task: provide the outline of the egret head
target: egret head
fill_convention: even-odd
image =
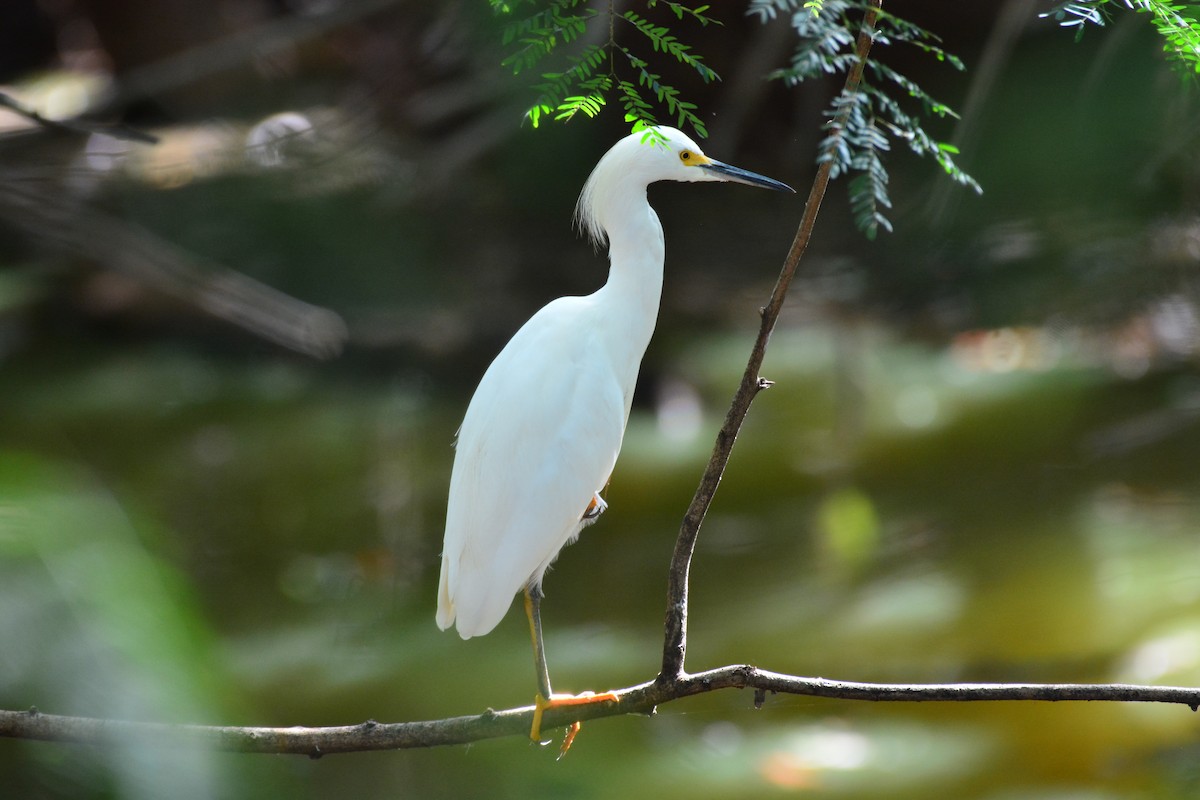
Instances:
[[[660,126],[656,128],[662,139],[646,131],[632,133],[620,140],[602,157],[586,183],[577,204],[576,216],[580,229],[600,245],[605,239],[605,218],[610,205],[628,202],[627,193],[635,189],[643,190],[651,183],[664,180],[687,182],[721,181],[742,183],[781,191],[795,191],[784,183],[707,157],[697,144],[681,131],[670,127]]]

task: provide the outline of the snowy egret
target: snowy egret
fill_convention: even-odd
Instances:
[[[538,682],[532,738],[539,741],[541,716],[546,708],[617,699],[612,695],[552,695],[540,626],[541,579],[558,554],[608,507],[602,496],[619,454],[640,363],[655,326],[663,281],[664,237],[658,217],[647,201],[647,185],[657,181],[729,181],[792,192],[784,183],[708,158],[692,140],[674,128],[658,127],[658,135],[637,131],[620,140],[601,158],[581,192],[575,214],[578,227],[599,247],[607,237],[611,266],[607,283],[591,295],[562,297],[546,305],[521,327],[484,373],[459,430],[449,492],[436,621],[443,631],[454,624],[463,639],[488,634],[505,616],[515,594],[524,591]]]

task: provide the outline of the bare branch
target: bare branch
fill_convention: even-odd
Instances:
[[[668,680],[683,675],[685,657],[689,570],[698,533],[722,477],[738,433],[753,400],[761,390],[771,385],[759,375],[768,342],[781,310],[788,289],[810,240],[834,163],[832,159],[825,159],[818,167],[799,227],[767,305],[762,309],[760,329],[740,383],[717,437],[713,451],[692,501],[684,516],[670,565],[663,657],[659,680]],[[871,47],[878,13],[882,6],[882,0],[870,0],[856,44],[857,61],[847,76],[842,95],[849,98],[857,92]],[[847,103],[845,112],[832,122],[831,137],[843,131],[849,109]]]
[[[155,144],[159,141],[157,136],[119,124],[110,125],[77,118],[63,120],[47,118],[39,112],[24,105],[8,94],[0,91],[0,107],[6,108],[42,128],[53,131],[84,135],[99,133],[116,139],[147,144]]]
[[[18,171],[0,170],[0,216],[43,244],[80,259],[99,262],[107,268],[177,298],[209,314],[266,339],[317,358],[328,358],[340,352],[347,338],[346,324],[336,312],[303,302],[232,269],[205,262],[145,229],[91,208],[54,183],[37,183]]]
[[[36,709],[25,711],[0,711],[0,737],[75,743],[101,746],[137,739],[160,746],[199,747],[232,752],[306,755],[315,758],[330,754],[452,745],[508,736],[527,736],[534,708],[529,706],[474,715],[422,722],[379,723],[372,720],[353,726],[311,728],[227,727],[122,721],[43,714]],[[1183,704],[1195,711],[1200,703],[1200,689],[1113,684],[875,684],[800,677],[762,670],[748,665],[731,665],[671,680],[650,682],[615,691],[620,701],[546,711],[544,727],[564,726],[576,721],[633,713],[652,714],[657,706],[683,698],[729,688],[755,688],[755,706],[760,705],[768,692],[848,700],[885,702],[1072,701],[1152,702]]]

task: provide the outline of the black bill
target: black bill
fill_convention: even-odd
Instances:
[[[774,179],[718,161],[713,160],[709,163],[698,165],[703,169],[718,174],[725,180],[766,188],[778,191],[795,192],[790,186]]]

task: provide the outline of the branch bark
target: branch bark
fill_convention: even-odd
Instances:
[[[156,746],[200,747],[229,752],[307,755],[312,758],[338,753],[419,748],[466,743],[505,736],[528,736],[534,708],[528,706],[473,715],[421,722],[381,723],[370,720],[357,725],[313,728],[232,727],[154,723],[51,715],[37,711],[0,711],[0,737],[97,745],[143,740]],[[543,728],[565,726],[573,722],[633,713],[653,714],[657,706],[683,698],[729,688],[755,689],[754,706],[761,707],[769,693],[876,702],[985,701],[1106,701],[1178,703],[1196,710],[1200,704],[1200,689],[1117,684],[875,684],[793,676],[745,665],[731,665],[674,679],[653,681],[615,691],[620,701],[545,711]]]
[[[830,179],[834,161],[827,157],[818,166],[801,221],[767,305],[761,310],[761,324],[742,378],[717,437],[712,454],[694,496],[681,524],[670,566],[663,655],[659,681],[668,681],[684,675],[688,598],[688,584],[690,565],[700,528],[716,492],[741,426],[755,397],[772,383],[759,376],[768,343],[794,275],[811,239],[820,207]],[[848,73],[842,92],[843,97],[853,96],[858,90],[873,41],[877,17],[882,7],[882,0],[870,0],[856,44],[856,62]],[[849,109],[846,104],[846,111],[834,119],[830,127],[832,140],[844,130]]]

